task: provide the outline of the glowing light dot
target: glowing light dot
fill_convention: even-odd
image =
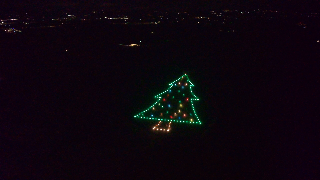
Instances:
[[[164,101],[166,101],[165,97],[163,100]]]
[[[185,83],[185,86],[187,86],[187,83]]]
[[[183,107],[182,103],[181,105],[180,103],[180,107]]]

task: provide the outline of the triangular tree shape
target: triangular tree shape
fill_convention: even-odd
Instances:
[[[148,108],[140,113],[134,116],[136,118],[159,121],[158,126],[162,121],[169,122],[169,128],[171,123],[197,124],[202,124],[196,113],[194,106],[193,101],[199,100],[192,91],[192,87],[194,86],[187,75],[185,74],[173,82],[169,84],[170,87],[165,91],[155,96],[158,100]],[[154,129],[157,127],[155,125]]]

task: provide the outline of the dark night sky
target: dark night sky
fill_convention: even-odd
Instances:
[[[304,1],[298,0],[234,0],[215,0],[211,1],[207,0],[178,0],[174,1],[162,0],[158,1],[148,0],[54,0],[5,0],[0,2],[0,10],[5,11],[19,11],[39,9],[45,10],[46,9],[63,9],[68,8],[72,9],[77,8],[94,8],[101,7],[121,9],[134,9],[132,8],[141,9],[168,9],[166,8],[175,9],[181,9],[185,10],[192,9],[205,9],[228,8],[235,8],[248,9],[260,7],[261,8],[268,8],[281,10],[304,11],[317,11],[319,7],[319,0],[308,0]]]

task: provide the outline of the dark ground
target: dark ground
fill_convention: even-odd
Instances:
[[[107,26],[99,23],[54,29],[27,30],[17,35],[1,34],[1,73],[0,88],[1,92],[0,151],[0,179],[188,179],[316,179],[318,171],[319,156],[313,156],[319,152],[316,134],[317,109],[319,80],[319,47],[314,38],[315,33],[288,23],[265,24],[261,22],[247,23],[235,33],[216,32],[216,28],[203,26],[123,26],[119,25]],[[186,72],[194,84],[194,93],[201,99],[194,105],[203,123],[201,126],[183,126],[174,124],[171,134],[156,134],[150,130],[152,124],[157,123],[133,119],[133,115],[148,107],[154,102],[153,96],[167,89],[167,84],[179,77]],[[116,45],[120,43],[135,43],[142,40],[142,46],[137,48],[125,48]]]

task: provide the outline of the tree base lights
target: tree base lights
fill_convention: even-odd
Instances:
[[[156,124],[153,128],[152,127],[153,131],[158,131],[169,132],[171,129],[171,123],[170,121],[168,125],[166,125],[166,128],[159,127],[162,122],[163,121],[159,121],[157,125]]]

